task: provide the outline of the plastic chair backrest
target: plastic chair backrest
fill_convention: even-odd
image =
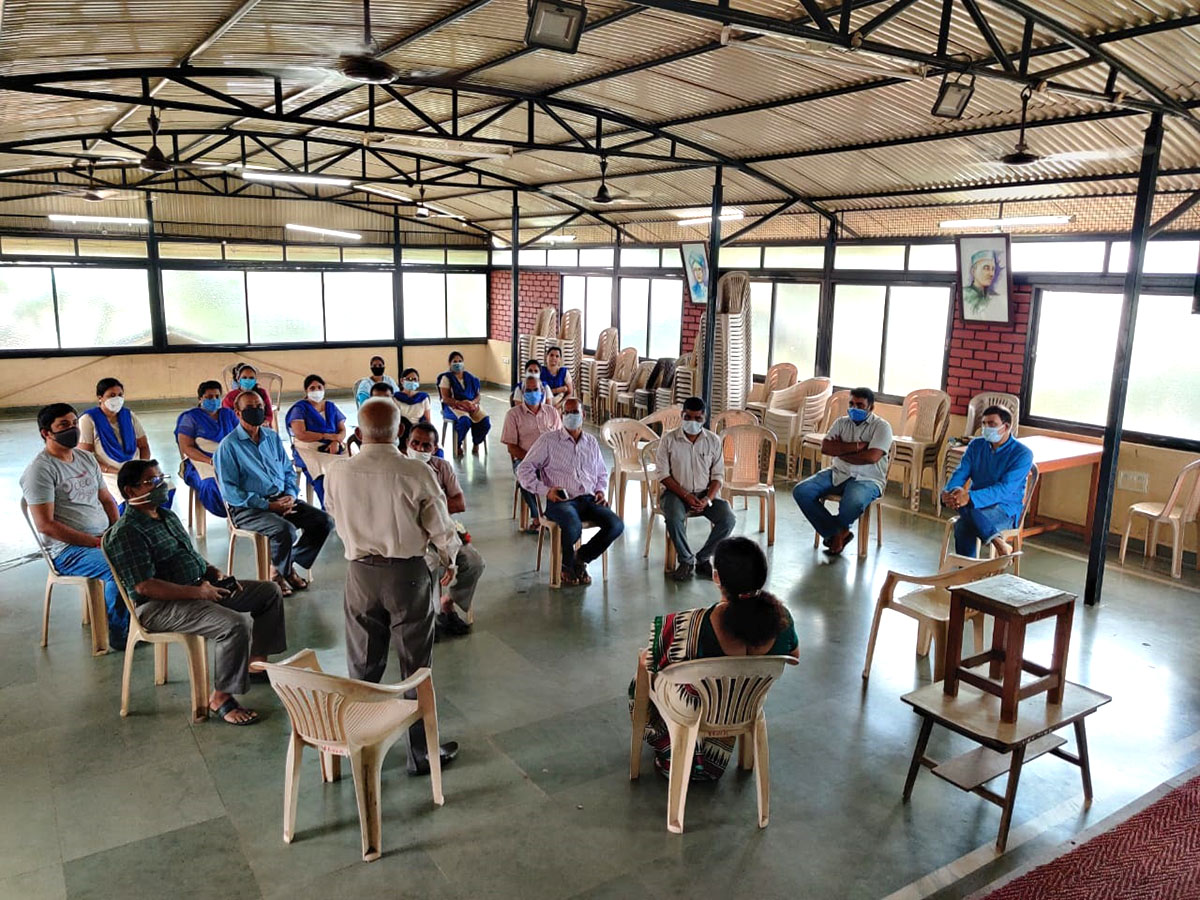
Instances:
[[[1200,509],[1200,458],[1185,466],[1176,477],[1172,490],[1163,508],[1162,516],[1170,516],[1178,502],[1182,505],[1181,521],[1184,525],[1196,518],[1197,513]],[[1190,491],[1185,491],[1186,480],[1193,475],[1195,476]]]
[[[607,361],[611,359],[616,355],[618,346],[618,329],[614,327],[609,327],[602,330],[598,338],[594,358],[599,361]]]
[[[547,337],[554,337],[557,332],[557,310],[552,307],[544,307],[539,312],[535,323],[533,335]]]
[[[102,536],[100,549],[105,560],[113,574],[113,580],[117,587],[120,595],[129,613],[130,619],[130,633],[134,635],[146,632],[137,616],[136,607],[129,594],[125,585],[117,575],[112,565],[108,550],[108,544],[110,539],[111,531],[107,529]]]
[[[568,343],[578,338],[581,334],[582,322],[582,311],[577,309],[564,311],[562,318],[559,334],[559,338],[564,342]]]
[[[739,314],[749,302],[750,296],[750,286],[749,275],[742,271],[728,272],[720,277],[717,287],[717,312],[725,314]]]
[[[47,547],[43,536],[37,529],[30,514],[26,500],[22,497],[20,504],[21,510],[27,524],[36,541],[39,551],[53,575],[61,578],[61,574],[57,569]]]
[[[1020,400],[1016,395],[1000,392],[984,392],[973,396],[968,403],[964,435],[970,437],[976,436],[980,428],[980,421],[984,409],[994,405],[1003,407],[1011,413],[1012,417],[1011,435],[1016,437],[1018,432],[1020,405]]]
[[[945,392],[935,389],[920,389],[909,393],[903,402],[900,436],[908,437],[926,443],[940,443],[948,429],[949,421],[950,397]]]
[[[614,464],[634,464],[638,462],[639,443],[643,441],[655,441],[659,438],[651,429],[637,420],[630,418],[613,418],[605,422],[601,428],[602,438],[612,451],[614,456]]]
[[[1036,464],[1032,464],[1028,473],[1023,498],[1023,503],[1020,517],[1017,524],[1017,529],[1023,530],[1027,514],[1030,508],[1039,477],[1039,471]]]
[[[844,389],[832,393],[827,403],[825,415],[822,421],[820,431],[828,433],[834,422],[847,414],[850,397],[850,390]]]
[[[662,687],[689,686],[699,702],[698,718],[701,732],[708,735],[740,732],[753,724],[761,711],[768,691],[787,665],[797,664],[791,656],[738,656],[684,661],[669,666],[655,674],[656,681],[665,682]]]
[[[649,385],[649,381],[658,364],[653,360],[646,360],[639,363],[637,368],[630,382],[629,391],[646,389]]]
[[[616,355],[612,373],[609,380],[623,383],[631,380],[638,364],[638,349],[633,347],[628,347],[623,349]]]
[[[816,377],[807,379],[799,384],[807,386],[807,390],[801,410],[801,428],[803,432],[814,431],[818,429],[824,416],[832,390],[830,378],[824,377]]]
[[[724,430],[735,426],[748,425],[756,425],[758,421],[754,414],[746,410],[730,409],[717,414],[712,420],[711,427],[714,432],[720,433]]]
[[[764,397],[769,398],[772,391],[792,386],[797,381],[798,373],[796,366],[790,363],[778,363],[769,367],[764,380]]]
[[[641,424],[648,426],[660,425],[663,433],[680,427],[682,422],[682,405],[676,405],[657,410],[639,420]]]
[[[726,464],[725,478],[727,485],[733,487],[763,484],[773,485],[777,442],[775,434],[765,427],[747,424],[727,428],[722,434]]]
[[[657,469],[656,456],[660,441],[656,439],[645,444],[641,448],[639,455],[643,473],[643,477],[652,503],[652,510],[659,510],[659,492],[657,487],[659,479]]]

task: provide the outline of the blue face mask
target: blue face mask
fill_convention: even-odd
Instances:
[[[251,391],[256,385],[257,381],[255,377],[244,377],[238,379],[238,384],[243,391]]]
[[[583,414],[578,412],[573,413],[567,413],[562,416],[563,425],[566,429],[573,431],[581,429],[583,425]]]
[[[1003,438],[1002,431],[1003,427],[993,427],[985,425],[981,427],[981,434],[988,442],[993,444],[1001,442]]]
[[[460,361],[451,363],[451,370],[456,373],[462,373],[465,369],[465,363]]]
[[[532,391],[526,390],[523,394],[525,402],[531,406],[540,404],[543,396],[541,390],[536,390]]]
[[[221,405],[221,400],[218,398],[206,397],[201,400],[201,408],[210,413],[218,411]]]
[[[866,420],[870,414],[869,410],[852,407],[848,409],[848,415],[852,422],[858,424]]]
[[[410,393],[414,393],[419,390],[420,384],[418,381],[410,380],[406,380],[403,384],[404,390]]]

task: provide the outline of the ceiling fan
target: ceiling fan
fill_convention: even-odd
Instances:
[[[394,67],[378,58],[379,48],[371,33],[370,14],[370,0],[363,0],[363,38],[361,48],[354,52],[341,55],[336,64],[336,70],[349,80],[366,84],[388,84],[393,82],[400,76]]]
[[[1021,109],[1020,128],[1017,142],[1012,150],[998,156],[990,165],[998,164],[1008,167],[1022,167],[1044,162],[1054,162],[1061,163],[1097,161],[1136,157],[1142,154],[1141,148],[1127,146],[1075,151],[1047,154],[1040,154],[1030,148],[1025,139],[1028,104],[1033,90],[1028,86],[1021,91]]]
[[[84,161],[79,160],[72,167],[72,173],[86,179],[87,184],[79,186],[65,186],[53,188],[53,193],[65,196],[74,197],[92,203],[113,199],[131,199],[139,196],[138,192],[125,190],[108,186],[105,182],[96,179],[94,173],[94,162],[87,162],[86,173],[80,171]]]
[[[651,199],[651,195],[635,191],[623,191],[609,187],[607,183],[607,159],[602,157],[600,161],[600,181],[594,193],[576,191],[564,185],[553,185],[546,188],[547,192],[573,200],[603,206],[643,203]]]
[[[419,189],[419,198],[416,204],[414,215],[416,219],[453,219],[465,221],[465,217],[425,203],[425,189],[423,185]]]

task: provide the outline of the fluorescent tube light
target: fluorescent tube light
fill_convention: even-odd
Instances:
[[[1069,215],[1033,215],[1029,216],[1017,216],[998,218],[973,218],[941,221],[938,226],[943,229],[996,228],[1049,225],[1063,225],[1068,224],[1072,221],[1073,217]]]
[[[121,225],[144,226],[149,224],[148,219],[135,217],[100,216],[61,214],[49,214],[48,219],[55,222],[72,223],[117,224]]]
[[[362,235],[357,233],[323,228],[298,224],[289,223],[284,226],[287,229],[309,233],[352,240],[362,240]]]
[[[704,216],[692,218],[682,219],[677,222],[678,225],[683,226],[703,225],[711,222],[711,216]],[[718,220],[723,222],[728,221],[736,221],[744,218],[744,213],[738,209],[738,211],[724,212],[718,216]]]
[[[242,179],[251,181],[338,186],[350,186],[353,182],[347,178],[309,174],[296,172],[286,172],[273,170],[243,169],[239,174]]]
[[[379,187],[373,185],[363,184],[359,184],[355,187],[360,190],[368,192],[399,202],[412,203],[411,197]]]
[[[576,240],[576,236],[572,234],[568,235],[549,235],[538,239],[537,243],[549,243],[551,244],[566,243],[572,242]]]

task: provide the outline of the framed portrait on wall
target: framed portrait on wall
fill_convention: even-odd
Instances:
[[[1011,322],[1010,301],[1012,290],[1012,272],[1010,262],[1010,239],[1008,234],[961,236],[957,237],[958,267],[963,319],[968,322],[1007,323]]]
[[[707,305],[708,273],[707,246],[705,242],[685,242],[681,244],[681,254],[691,300],[696,303]]]

